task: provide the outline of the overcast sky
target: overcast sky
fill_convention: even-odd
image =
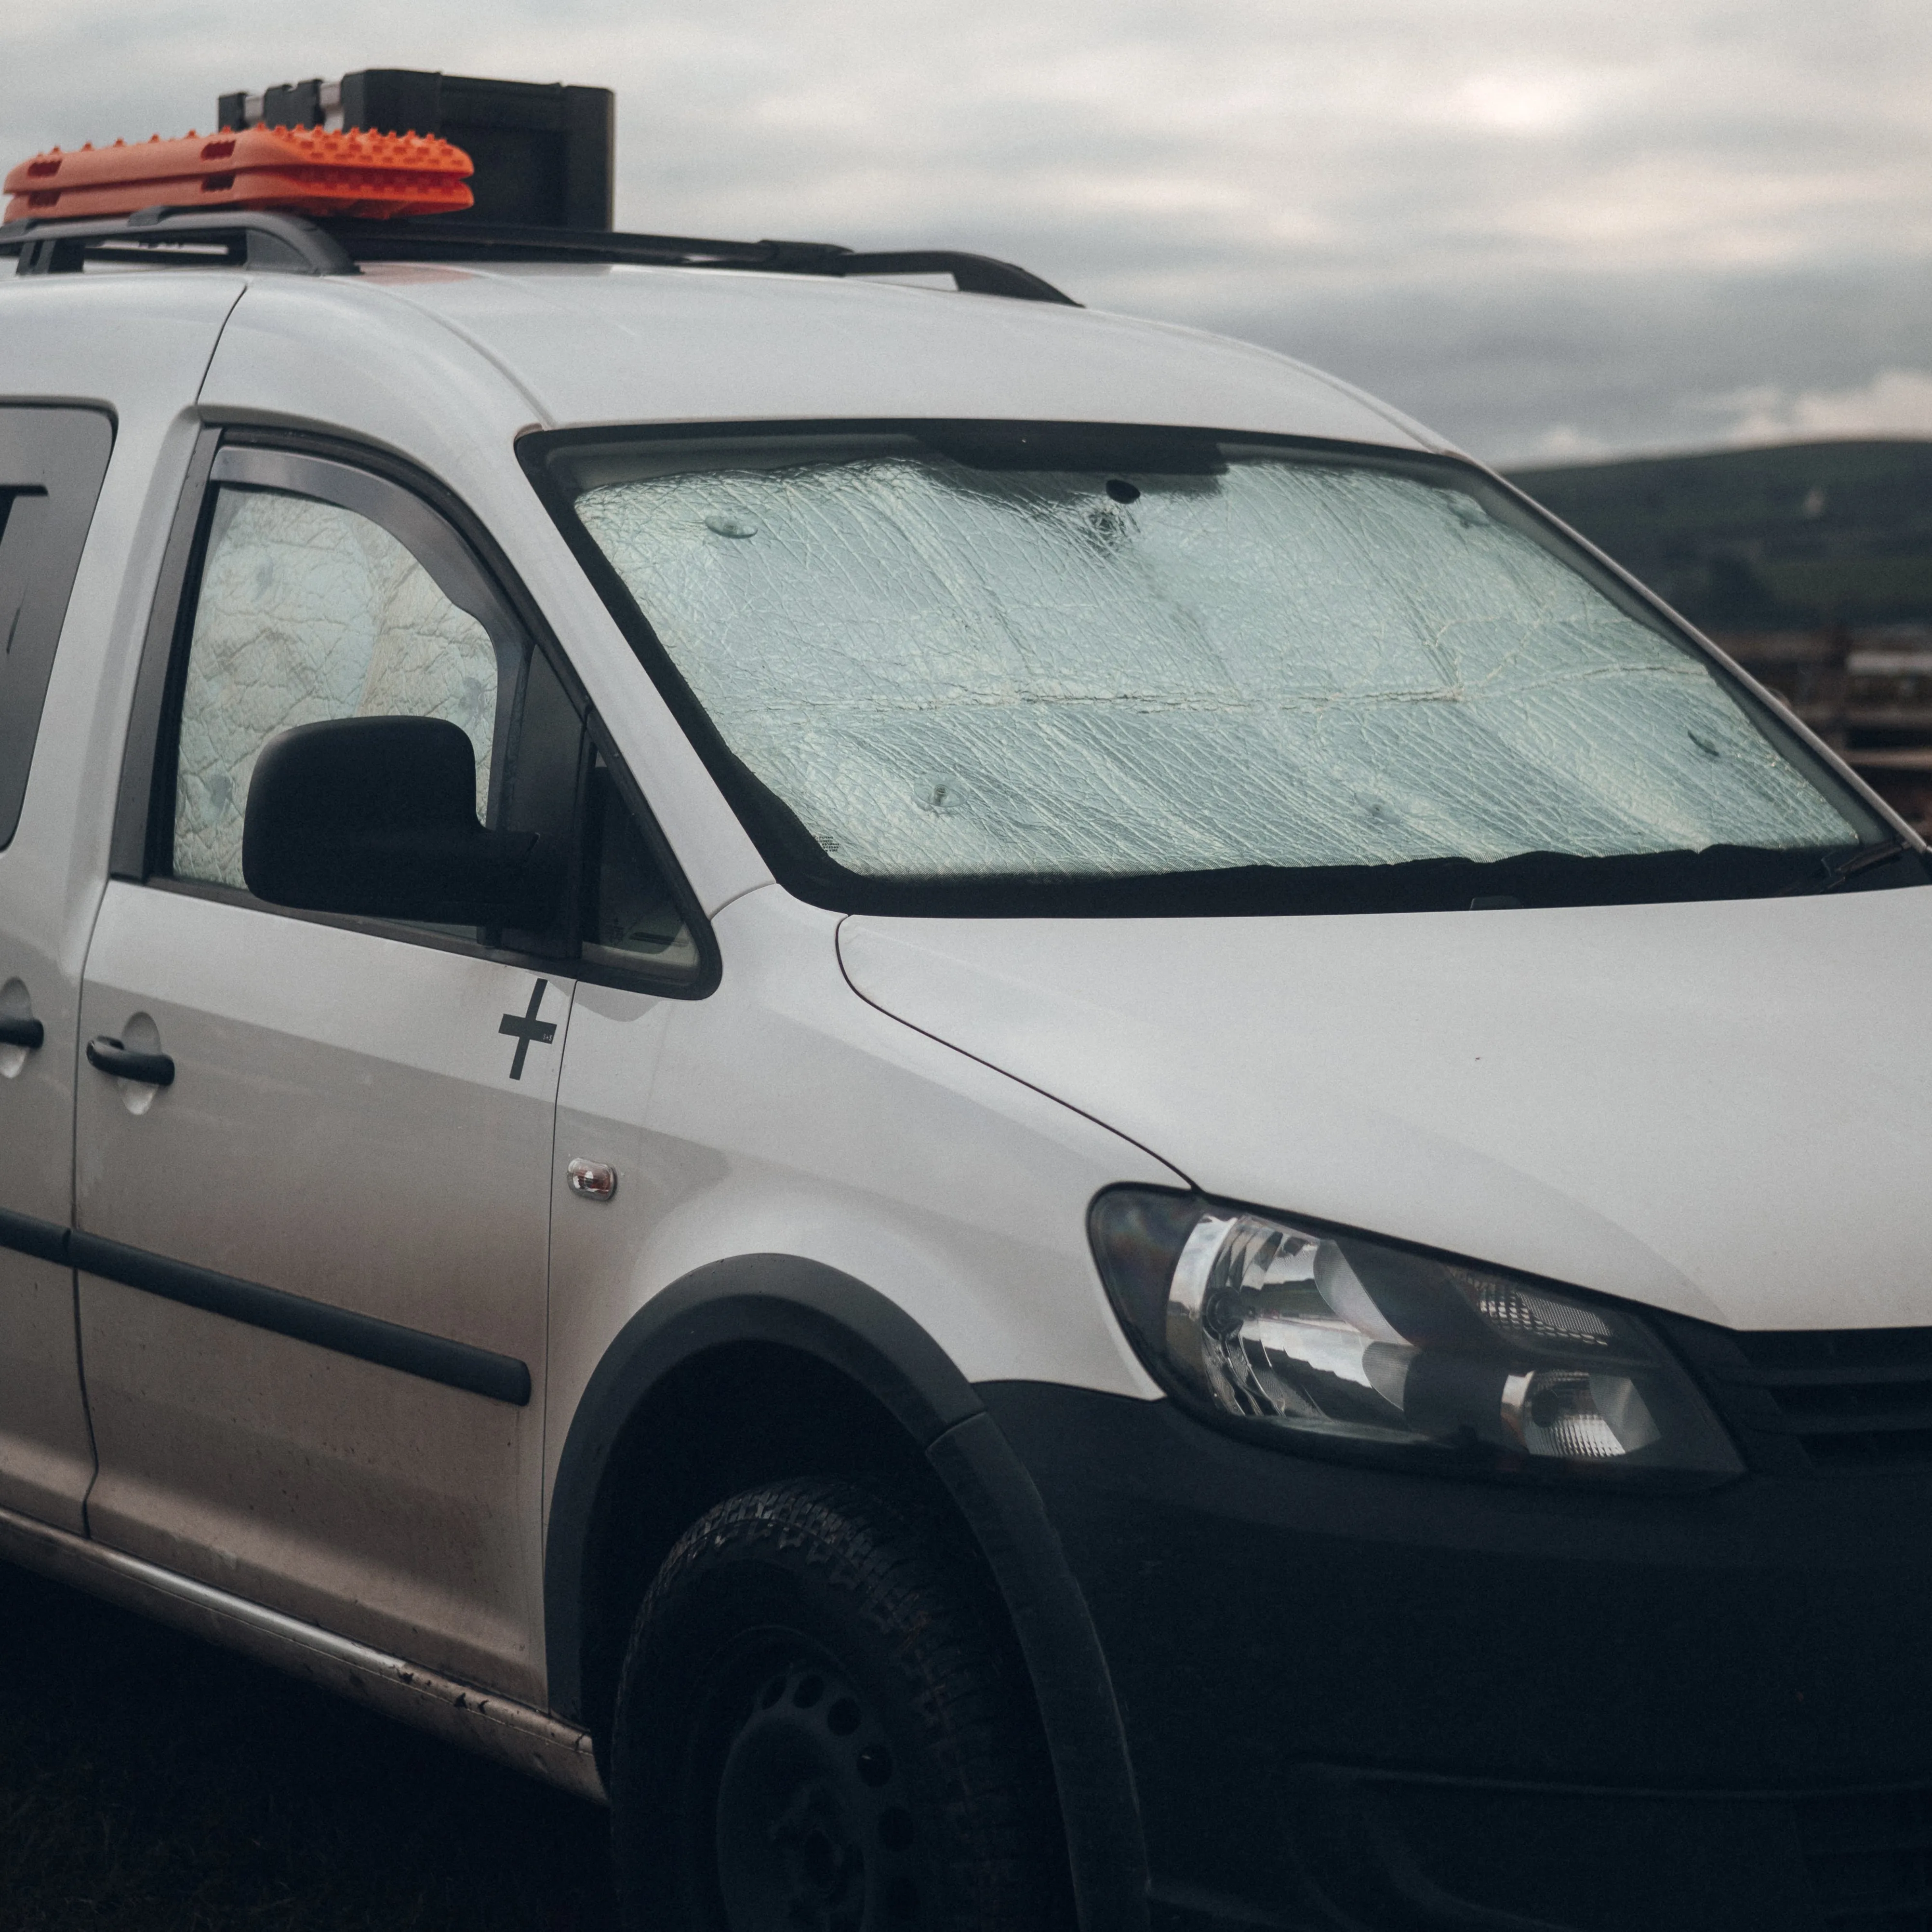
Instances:
[[[1932,434],[1932,3],[1910,0],[428,0],[195,4],[1,0],[0,166],[45,146],[208,128],[220,92],[380,65],[592,82],[617,89],[620,226],[659,231],[964,247],[1019,260],[1088,302],[1220,328],[1295,353],[1384,394],[1493,461],[1518,461],[1835,434]]]

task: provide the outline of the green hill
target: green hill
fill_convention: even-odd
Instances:
[[[1711,629],[1765,629],[1932,622],[1932,441],[1889,440],[1816,442],[1511,472],[1511,480],[1637,575],[1694,622]]]

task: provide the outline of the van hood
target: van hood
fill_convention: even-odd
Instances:
[[[1742,1329],[1931,1326],[1932,887],[1762,901],[1328,917],[1126,920],[844,920],[840,957],[854,990],[880,1009],[1070,1105],[1138,1143],[1204,1192],[1438,1247]]]

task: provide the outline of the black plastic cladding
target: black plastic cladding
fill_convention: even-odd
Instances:
[[[110,869],[115,878],[170,886],[172,731],[177,718],[200,566],[214,496],[213,473],[218,452],[225,448],[310,458],[367,473],[424,504],[466,547],[466,569],[480,569],[485,584],[554,672],[609,767],[663,874],[699,954],[696,973],[606,968],[573,958],[529,953],[412,932],[412,941],[564,973],[581,981],[629,986],[676,998],[708,998],[722,977],[722,962],[714,934],[639,786],[615,747],[542,611],[481,520],[440,480],[392,453],[338,436],[277,429],[242,421],[205,428],[196,442],[172,526],[143,647],[116,802]],[[392,932],[382,922],[280,908],[279,916]],[[174,887],[253,903],[218,887]]]
[[[812,1358],[845,1378],[887,1412],[938,1476],[975,1538],[1004,1597],[1028,1670],[1054,1766],[1081,1924],[1087,1932],[1127,1932],[1146,1925],[1145,1858],[1120,1717],[1093,1622],[1032,1480],[951,1359],[901,1307],[861,1282],[816,1262],[784,1255],[750,1255],[706,1265],[660,1291],[612,1341],[578,1404],[558,1467],[544,1558],[547,1669],[552,1707],[576,1722],[598,1721],[585,1708],[584,1665],[599,1526],[608,1504],[604,1480],[627,1430],[677,1370],[712,1351],[746,1342],[768,1343]]]
[[[1932,1497],[1932,1469],[1748,1478],[1713,1490],[1643,1496],[1462,1483],[1282,1454],[1209,1430],[1178,1407],[1038,1382],[980,1384],[988,1415],[1034,1480],[1101,1635],[1133,1757],[1159,1924],[1495,1928],[1494,1930],[1826,1932],[1794,1851],[1808,1794],[1828,1795],[1845,1840],[1911,1880],[1913,1910],[1925,1915],[1924,1796],[1932,1786],[1932,1656],[1923,1640],[1932,1550],[1918,1530]],[[1388,1846],[1348,1845],[1344,1817],[1306,1802],[1310,1782],[1332,1770],[1347,1780],[1463,1792],[1424,1860],[1456,1900],[1439,1916],[1366,1894],[1385,1857],[1421,1852],[1404,1831]],[[1873,1917],[1873,1932],[1926,1932],[1926,1917]],[[1726,1793],[1763,1823],[1718,1828]],[[1865,1924],[1838,1895],[1829,1924]],[[1763,1909],[1771,1869],[1790,1896]],[[1916,1808],[1901,1829],[1885,1815],[1895,1802]]]
[[[1018,453],[1030,436],[1053,445],[1055,454],[1121,468],[1136,438],[1191,474],[1201,471],[1202,446],[1222,443],[1384,466],[1436,482],[1456,478],[1493,492],[1520,518],[1548,534],[1588,582],[1616,605],[1704,662],[1759,730],[1830,792],[1849,793],[1886,830],[1906,830],[1868,788],[1821,760],[1814,740],[1742,672],[1642,585],[1570,532],[1521,492],[1462,456],[1324,439],[1198,426],[898,418],[600,426],[525,434],[517,451],[532,486],[778,880],[794,896],[835,911],[916,916],[1193,917],[1234,914],[1289,916],[1468,908],[1487,889],[1542,887],[1556,870],[1568,885],[1538,903],[1593,904],[1768,895],[1791,886],[1790,861],[1741,848],[1592,860],[1540,853],[1496,862],[1426,860],[1389,866],[1243,868],[1149,877],[932,879],[855,874],[832,860],[789,807],[733,752],[676,666],[623,580],[576,516],[569,494],[553,472],[553,454],[582,446],[795,439],[906,438],[982,467],[1031,466]],[[1913,884],[1928,878],[1916,836],[1905,831]],[[1882,866],[1852,882],[1854,888],[1884,884],[1892,868]]]

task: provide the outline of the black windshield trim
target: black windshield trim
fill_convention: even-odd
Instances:
[[[1513,486],[1465,457],[1419,449],[1237,429],[1106,423],[871,418],[586,427],[522,435],[517,453],[532,487],[782,886],[804,902],[841,913],[964,918],[1244,916],[1463,910],[1484,901],[1546,907],[1767,898],[1812,890],[1845,854],[1892,842],[1898,826],[1799,728],[1660,599]],[[560,460],[586,447],[842,440],[909,439],[944,457],[1000,470],[1030,466],[1029,445],[1052,461],[1071,448],[1171,449],[1183,469],[1203,474],[1215,466],[1205,452],[1222,444],[1394,470],[1440,487],[1468,488],[1503,505],[1618,609],[1702,662],[1779,755],[1798,767],[1862,834],[1834,847],[1776,849],[1732,847],[1604,857],[1544,852],[1486,862],[1455,857],[1340,866],[1253,867],[1137,875],[880,876],[855,872],[836,863],[795,814],[732,750],[664,647],[623,579],[577,516]],[[1846,879],[1846,890],[1925,884],[1928,872],[1915,844],[1899,865],[1876,865]]]
[[[863,881],[844,889],[839,909],[904,916],[1114,918],[1314,916],[1654,904],[1778,897],[1822,890],[1834,853],[1820,848],[1720,848],[1605,857],[1537,852],[1491,862],[1432,858],[1380,866],[1292,868],[1255,867],[1116,878]],[[1840,891],[1868,890],[1932,882],[1922,854],[1903,848],[1884,863],[1844,879]]]

